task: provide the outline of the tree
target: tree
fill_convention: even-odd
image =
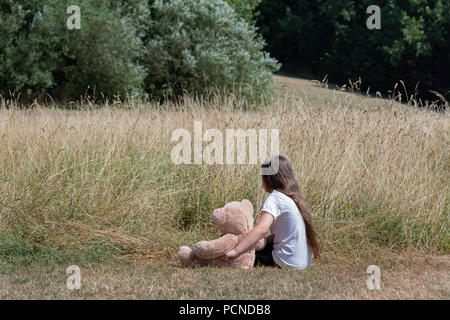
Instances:
[[[381,12],[381,30],[369,30],[366,26],[366,20],[369,16],[366,12],[367,7],[374,3],[369,0],[354,1],[348,0],[288,0],[284,1],[270,0],[263,0],[259,7],[260,13],[257,24],[268,44],[267,50],[284,65],[286,72],[305,73],[322,78],[327,74],[331,82],[342,84],[347,83],[349,79],[355,81],[360,77],[365,85],[364,89],[370,86],[372,90],[386,91],[392,89],[397,82],[404,80],[409,95],[414,94],[417,84],[421,98],[436,98],[429,90],[439,91],[449,97],[450,83],[450,75],[442,71],[450,68],[450,50],[448,41],[450,29],[450,2],[443,0],[407,0],[397,1],[391,0],[379,1]]]

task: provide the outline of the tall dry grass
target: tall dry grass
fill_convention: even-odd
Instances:
[[[291,161],[301,187],[315,214],[315,220],[326,255],[338,257],[347,254],[359,254],[380,247],[396,250],[412,248],[434,252],[449,252],[449,117],[447,113],[438,113],[395,104],[387,100],[359,98],[356,102],[346,96],[335,95],[330,99],[310,99],[300,94],[283,96],[257,111],[245,111],[235,107],[241,103],[233,97],[207,102],[187,98],[178,105],[155,105],[137,104],[132,107],[107,105],[99,109],[83,110],[66,110],[36,107],[31,110],[21,110],[14,107],[0,109],[0,236],[3,241],[18,241],[22,245],[61,252],[71,251],[82,252],[97,248],[105,249],[115,256],[142,254],[154,259],[174,259],[178,246],[218,236],[216,229],[209,220],[211,209],[223,206],[226,202],[248,198],[258,210],[265,196],[260,186],[259,165],[174,165],[169,155],[174,145],[170,140],[173,131],[179,127],[193,131],[194,120],[202,120],[204,129],[216,128],[222,131],[232,128],[280,128],[280,151]]]

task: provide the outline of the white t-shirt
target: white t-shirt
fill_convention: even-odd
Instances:
[[[304,221],[296,204],[290,197],[278,191],[274,190],[265,200],[261,210],[269,213],[275,218],[270,228],[270,232],[274,235],[274,247],[272,254],[274,261],[281,267],[285,266],[298,269],[304,269],[310,266],[313,255],[307,243],[306,233]]]

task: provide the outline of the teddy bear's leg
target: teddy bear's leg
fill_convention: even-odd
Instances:
[[[254,251],[250,251],[242,254],[238,257],[235,259],[231,261],[231,266],[236,267],[242,269],[248,269],[252,268],[254,263],[255,257]]]
[[[195,259],[193,251],[190,247],[185,246],[181,246],[178,252],[178,256],[182,265],[182,266],[186,266],[190,265],[194,263]]]

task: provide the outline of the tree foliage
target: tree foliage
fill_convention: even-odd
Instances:
[[[202,94],[210,89],[227,90],[236,89],[244,93],[251,91],[258,93],[267,92],[270,88],[271,72],[278,69],[278,63],[262,50],[265,44],[253,25],[240,16],[223,0],[171,0],[167,1],[153,0],[120,1],[104,0],[0,0],[0,94],[4,97],[14,92],[30,99],[46,97],[49,93],[53,98],[77,99],[85,95],[92,97],[138,96],[158,98],[178,95],[187,92]],[[81,29],[69,30],[65,24],[69,16],[67,9],[72,4],[81,8]]]
[[[111,10],[107,1],[89,1],[48,0],[44,1],[4,1],[1,13],[0,64],[0,88],[2,96],[12,91],[20,92],[29,97],[41,97],[49,92],[56,97],[78,98],[84,94],[112,96],[139,93],[145,74],[144,70],[137,61],[144,48],[141,40],[135,36],[136,30],[126,17],[120,15],[118,11]],[[68,30],[66,26],[67,8],[72,4],[78,4],[82,9],[81,30]]]
[[[152,16],[152,23],[145,41],[147,52],[145,56],[144,65],[149,72],[145,82],[145,87],[147,91],[159,97],[165,94],[172,94],[179,95],[184,91],[200,93],[213,89],[230,90],[237,88],[246,95],[251,94],[259,95],[265,93],[270,86],[272,72],[278,70],[279,66],[275,60],[271,58],[262,50],[265,44],[263,40],[258,36],[254,27],[244,20],[237,17],[234,11],[224,2],[220,0],[178,0],[166,1],[156,0],[151,8]]]
[[[256,17],[257,19],[258,12],[256,9],[261,2],[263,0],[226,0],[229,5],[235,10],[238,15],[239,16],[243,18],[247,21],[251,23],[255,22]]]
[[[450,2],[445,0],[384,0],[376,3],[381,8],[381,30],[369,30],[366,26],[366,21],[369,16],[366,12],[367,7],[375,3],[370,0],[355,1],[351,0],[263,0],[259,8],[260,12],[258,24],[267,43],[269,52],[281,62],[287,71],[310,74],[321,77],[328,75],[329,79],[342,85],[350,79],[354,81],[361,77],[364,83],[372,89],[385,91],[393,88],[399,80],[403,80],[406,84],[409,95],[414,93],[417,83],[422,97],[432,97],[428,90],[436,90],[448,96],[450,88],[449,72],[442,72],[450,69],[450,49],[448,40],[450,36]]]

